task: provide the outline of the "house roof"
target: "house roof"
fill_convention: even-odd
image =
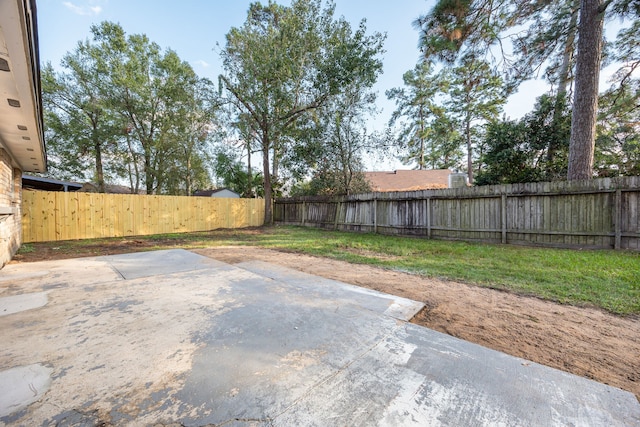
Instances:
[[[0,147],[5,149],[10,155],[14,163],[24,171],[31,172],[46,172],[46,156],[43,127],[36,11],[35,0],[1,0],[0,5],[0,95]]]
[[[232,190],[225,188],[218,188],[220,189],[205,190],[201,190],[195,191],[193,195],[195,196],[199,196],[210,197],[215,194],[226,191],[229,192],[240,195]]]
[[[104,184],[105,193],[112,194],[134,194],[145,195],[147,191],[140,189],[136,194],[130,187],[122,185]],[[80,191],[85,192],[96,193],[98,192],[98,188],[96,184],[88,182],[85,183],[80,186],[82,187]]]
[[[448,169],[442,169],[438,170],[402,170],[378,172],[364,172],[365,178],[369,183],[373,191],[378,192],[405,191],[413,191],[429,189],[437,189],[448,188],[448,177],[452,172]]]
[[[76,182],[66,181],[23,174],[22,177],[22,187],[25,189],[31,189],[49,191],[62,191],[71,192],[75,191],[97,193],[98,191],[97,185],[93,183],[87,182],[83,184]],[[121,185],[105,184],[105,193],[114,194],[132,194],[131,188],[127,186]],[[139,190],[138,194],[146,194],[145,190]]]
[[[50,191],[65,191],[69,192],[81,190],[82,184],[79,183],[35,176],[24,174],[22,176],[22,187],[25,189],[32,189]]]

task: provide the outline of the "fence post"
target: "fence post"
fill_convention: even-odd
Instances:
[[[307,201],[303,200],[302,205],[302,217],[301,222],[303,227],[305,226],[306,218],[306,202]]]
[[[378,231],[377,226],[377,200],[376,193],[374,193],[373,202],[373,226],[374,230],[373,230],[376,235]]]
[[[622,193],[621,189],[617,189],[615,195],[615,238],[614,249],[618,251],[621,247],[622,223],[621,225],[622,219]]]
[[[432,235],[431,224],[432,223],[431,216],[431,198],[427,196],[426,201],[426,213],[427,231],[427,235],[428,239],[431,239]]]
[[[287,215],[286,212],[287,210],[286,205],[283,201],[282,206],[283,210],[282,219],[284,225],[288,224],[287,223],[286,219]],[[275,205],[275,200],[274,203]]]
[[[507,195],[503,192],[501,195],[501,243],[506,245],[507,241]]]
[[[340,200],[339,202],[338,200],[337,204],[335,216],[334,221],[334,229],[337,230],[338,226],[338,220],[340,212],[341,204]]]

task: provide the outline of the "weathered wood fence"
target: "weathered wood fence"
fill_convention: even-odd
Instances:
[[[22,223],[23,243],[35,242],[108,237],[115,237],[213,230],[219,228],[238,228],[264,225],[264,199],[244,199],[114,194],[107,194],[72,192],[49,192],[24,190],[23,194],[22,213]]]
[[[334,198],[306,197],[277,200],[274,207],[274,221],[280,224],[292,224],[341,230],[419,236],[429,238],[574,248],[607,248],[640,250],[640,177],[598,179],[587,181],[519,184],[408,192],[372,193]]]

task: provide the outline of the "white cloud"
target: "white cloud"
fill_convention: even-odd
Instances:
[[[68,1],[66,1],[62,4],[74,13],[79,15],[86,16],[99,15],[102,11],[102,6],[80,6]]]
[[[197,65],[198,65],[204,68],[208,68],[210,65],[210,64],[203,60],[198,60],[193,63]]]

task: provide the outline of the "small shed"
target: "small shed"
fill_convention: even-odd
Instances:
[[[208,197],[223,198],[240,198],[240,194],[237,193],[229,189],[225,188],[219,188],[221,189],[209,190],[201,190],[194,192],[194,196]]]

